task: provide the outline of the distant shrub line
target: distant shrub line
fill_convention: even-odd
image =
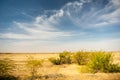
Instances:
[[[80,65],[84,65],[87,64],[87,63],[90,59],[91,52],[88,52],[80,51],[72,53],[72,52],[65,51],[59,54],[59,58],[52,57],[48,59],[54,64],[57,65],[65,64],[69,64],[76,63]]]
[[[119,64],[113,64],[113,60],[112,59],[113,55],[109,52],[98,51],[94,52],[87,52],[83,51],[73,52],[75,53],[65,51],[59,54],[59,58],[56,58],[52,57],[54,58],[49,58],[50,61],[55,65],[68,64],[77,63],[79,65],[86,65],[86,66],[88,70],[89,73],[89,71],[94,73],[97,72],[120,72],[120,66],[117,65]]]
[[[48,59],[52,62],[52,63],[56,65],[67,64],[71,64],[72,62],[72,58],[71,60],[72,56],[72,53],[65,51],[59,54],[59,58],[55,58],[53,57]]]

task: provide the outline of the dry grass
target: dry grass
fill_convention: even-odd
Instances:
[[[119,64],[120,66],[120,52],[114,52],[113,55],[114,55],[113,60],[115,64]]]
[[[78,69],[80,66],[76,64],[64,65],[54,65],[48,61],[48,58],[53,57],[57,57],[60,55],[56,54],[51,54],[53,53],[47,54],[26,54],[28,53],[24,54],[19,54],[16,53],[12,54],[0,54],[0,58],[9,58],[15,61],[16,65],[16,68],[15,75],[19,76],[24,78],[24,77],[29,75],[29,72],[25,65],[25,62],[29,56],[33,56],[36,59],[44,59],[44,62],[41,68],[40,69],[39,71],[38,69],[38,74],[43,75],[49,75],[53,74],[51,75],[60,74],[67,76],[65,77],[60,77],[59,79],[53,78],[51,78],[47,79],[47,80],[120,80],[120,73],[98,73],[94,74],[90,73],[80,73]],[[116,63],[120,64],[120,52],[114,52],[116,53],[112,53],[115,55],[113,59],[114,61],[114,63]],[[42,80],[46,80],[46,79],[41,79]],[[22,78],[20,79],[22,80]]]

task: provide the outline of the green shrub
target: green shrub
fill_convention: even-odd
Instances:
[[[0,59],[0,80],[18,80],[19,78],[12,75],[13,71],[14,73],[15,66],[14,61],[9,59],[10,58],[3,58],[5,59]]]
[[[120,72],[120,66],[119,68],[118,64],[110,64],[108,70],[110,72]]]
[[[93,72],[115,72],[119,71],[119,68],[117,64],[115,65],[116,64],[112,64],[112,54],[108,52],[104,52],[98,51],[100,52],[96,52],[92,55],[91,59],[87,65],[92,71]]]
[[[8,75],[12,73],[14,70],[15,66],[12,60],[11,60],[7,58],[3,58],[5,59],[0,59],[0,76]]]
[[[74,56],[74,62],[80,65],[83,65],[87,63],[88,61],[88,53],[83,51],[79,51],[75,53]]]
[[[58,58],[51,57],[53,58],[49,58],[49,61],[53,63],[55,65],[60,65],[60,59]]]
[[[72,62],[72,57],[71,59],[72,53],[70,52],[65,51],[59,54],[59,58],[52,58],[54,57],[48,59],[52,62],[52,63],[56,65],[65,64],[71,64]]]
[[[59,54],[60,61],[60,64],[71,64],[72,63],[71,54],[73,53],[65,51]]]
[[[31,80],[35,80],[35,77],[37,74],[38,69],[42,66],[42,62],[44,61],[40,60],[37,60],[35,59],[31,56],[27,58],[29,59],[26,61],[26,65],[29,69],[31,74]]]

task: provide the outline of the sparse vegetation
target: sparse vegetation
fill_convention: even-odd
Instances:
[[[113,72],[111,73],[120,72],[120,66],[117,65],[119,64],[110,64],[108,70],[110,73]]]
[[[98,51],[100,52],[95,52],[91,57],[91,59],[87,65],[91,70],[93,72],[119,72],[120,71],[120,67],[116,64],[113,64],[112,61],[112,57],[113,57],[111,53],[107,52],[106,52]]]
[[[51,62],[55,65],[60,65],[60,63],[61,63],[59,58],[56,58],[53,57],[49,58],[50,61]]]
[[[7,58],[3,58],[5,59],[1,59],[0,62],[0,74],[1,76],[5,75],[9,75],[10,74],[13,72],[14,66],[13,61]]]
[[[88,61],[88,57],[89,59],[88,54],[88,53],[83,51],[79,51],[74,54],[74,59],[75,63],[76,63],[80,65],[85,65]]]
[[[72,53],[67,51],[65,51],[59,54],[60,61],[60,64],[71,64],[72,62],[72,61],[71,57]]]
[[[5,59],[0,59],[0,80],[17,80],[19,79],[11,74],[14,72],[15,65],[13,61],[7,58],[3,58]]]
[[[65,51],[59,54],[59,58],[52,58],[54,57],[48,59],[52,62],[52,63],[56,65],[65,64],[71,64],[72,62],[72,58],[71,60],[72,53],[70,52]]]
[[[31,80],[35,80],[35,77],[36,79],[38,69],[42,66],[42,61],[40,60],[33,59],[35,58],[31,56],[29,57],[28,58],[28,59],[26,63],[26,65],[29,69],[31,74]]]
[[[28,54],[30,57],[26,57],[25,54],[16,54],[18,56],[10,56],[9,58],[13,59],[12,60],[4,58],[4,56],[13,55],[15,54],[4,54],[5,55],[1,57],[1,54],[0,57],[0,80],[38,80],[78,80],[76,79],[88,80],[89,77],[91,79],[89,80],[108,80],[106,79],[113,80],[119,80],[120,78],[120,67],[119,60],[120,58],[118,54],[117,55],[115,58],[112,53],[108,52],[99,51],[91,52],[81,51],[75,52],[71,52],[65,51],[58,54]],[[111,77],[111,76],[114,78],[109,79],[109,77],[107,78],[103,77],[104,74]],[[93,73],[97,73],[95,74],[91,74],[91,72]],[[95,75],[91,77],[90,76],[90,75]],[[80,73],[80,76],[76,76],[79,75]],[[43,56],[44,55],[44,57],[40,57]],[[31,57],[32,55],[34,57]],[[84,73],[86,73],[85,74],[81,74]],[[86,75],[87,72],[88,75]],[[114,64],[113,62],[114,59]],[[115,74],[110,74],[113,73]],[[114,55],[116,55],[115,53]],[[84,75],[84,79],[83,77]],[[116,64],[117,63],[119,64]],[[16,73],[18,74],[15,74]],[[93,78],[94,76],[94,79]]]
[[[73,53],[65,51],[59,54],[59,58],[51,58],[49,59],[53,64],[58,65],[63,64],[67,64],[76,63],[80,65],[84,65],[83,70],[81,71],[85,72],[83,71],[88,72],[86,71],[95,73],[98,72],[120,72],[120,66],[119,68],[118,64],[114,64],[112,63],[112,59],[113,55],[109,52],[98,51],[94,52],[90,52],[80,51]]]

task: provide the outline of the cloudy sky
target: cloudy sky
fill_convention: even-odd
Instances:
[[[57,52],[65,50],[73,51],[77,51],[82,49],[87,50],[95,50],[116,51],[120,51],[120,0],[0,0],[0,52]]]

